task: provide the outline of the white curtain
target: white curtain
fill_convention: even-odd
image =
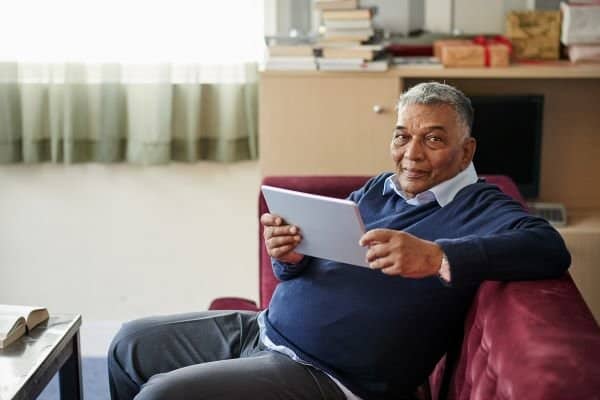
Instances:
[[[228,161],[256,157],[256,100],[257,62],[263,55],[263,6],[261,0],[230,0],[208,1],[61,0],[45,1],[22,0],[3,5],[0,35],[5,38],[0,49],[0,162],[78,161],[128,161],[147,164],[162,163],[173,159],[190,161],[208,159]]]

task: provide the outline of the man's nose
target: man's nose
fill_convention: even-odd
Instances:
[[[424,153],[422,145],[423,146],[420,140],[415,140],[413,139],[407,146],[404,155],[404,157],[412,160],[418,160],[423,158]]]

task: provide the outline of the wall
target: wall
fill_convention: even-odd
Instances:
[[[143,167],[120,164],[114,165],[87,164],[68,166],[56,165],[0,166],[0,303],[33,304],[47,305],[52,312],[82,312],[84,320],[122,320],[150,314],[180,312],[206,309],[209,301],[218,296],[233,295],[258,298],[256,205],[259,182],[257,162],[242,162],[233,164],[204,163]]]
[[[504,33],[505,29],[505,16],[508,11],[513,10],[534,9],[537,5],[528,0],[506,0],[500,1],[478,0],[425,0],[425,19],[424,28],[433,32],[468,34],[477,34],[486,33],[491,34]]]

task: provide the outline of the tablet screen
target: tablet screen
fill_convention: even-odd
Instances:
[[[302,240],[296,249],[298,253],[364,267],[369,267],[365,260],[367,248],[359,245],[359,240],[365,231],[363,222],[357,205],[353,201],[328,197],[263,185],[261,189],[271,214],[280,215],[287,223],[298,226],[301,232]]]

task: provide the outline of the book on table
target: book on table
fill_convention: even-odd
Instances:
[[[8,305],[0,304],[0,348],[5,348],[38,325],[49,319],[49,314],[47,308],[34,306],[12,305]]]

